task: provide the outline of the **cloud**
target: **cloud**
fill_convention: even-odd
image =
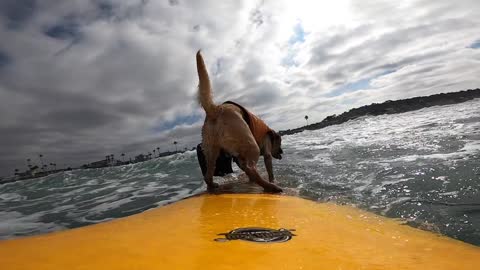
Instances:
[[[195,51],[202,49],[211,75],[216,103],[231,100],[238,102],[260,115],[275,129],[293,128],[304,123],[303,115],[309,115],[310,122],[320,121],[328,115],[373,102],[477,87],[479,70],[478,30],[480,7],[476,1],[359,1],[339,0],[334,2],[290,1],[155,1],[133,0],[18,1],[8,0],[0,3],[0,119],[0,175],[11,174],[16,167],[24,168],[26,158],[34,158],[40,153],[53,162],[76,165],[101,158],[108,154],[133,156],[157,148],[173,150],[172,141],[177,140],[182,147],[192,148],[199,140],[204,113],[196,101],[197,78],[194,59]]]
[[[6,1],[1,1],[0,6],[0,14],[2,18],[2,22],[5,26],[9,28],[13,28],[13,29],[22,27],[34,14],[36,6],[36,1],[34,0],[17,1],[13,0],[4,0]]]
[[[1,51],[0,52],[0,68],[1,68],[8,65],[11,61],[10,57],[5,53]]]

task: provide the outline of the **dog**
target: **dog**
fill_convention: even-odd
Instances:
[[[214,183],[213,178],[215,171],[216,162],[219,157],[220,152],[225,152],[232,156],[236,161],[238,165],[247,175],[250,181],[254,182],[263,187],[266,192],[282,192],[282,189],[274,183],[274,176],[272,166],[272,158],[282,159],[281,136],[276,132],[270,128],[259,118],[241,106],[233,102],[228,101],[220,105],[214,104],[213,99],[211,85],[207,69],[200,51],[198,51],[196,55],[197,72],[199,77],[198,96],[198,100],[200,104],[206,112],[206,116],[202,130],[202,147],[205,158],[206,166],[206,172],[204,175],[204,180],[209,190],[218,189],[218,184]],[[258,172],[256,164],[262,154],[268,174],[269,181],[264,180]]]

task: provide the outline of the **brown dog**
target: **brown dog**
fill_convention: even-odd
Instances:
[[[239,167],[247,174],[250,180],[255,182],[261,186],[267,191],[272,192],[282,192],[282,189],[273,183],[274,179],[272,167],[272,157],[282,159],[281,139],[280,135],[266,125],[262,120],[246,110],[243,107],[232,102],[227,102],[221,105],[214,104],[212,94],[209,76],[201,53],[198,51],[196,57],[199,80],[199,101],[206,113],[206,118],[202,130],[202,146],[206,161],[207,167],[206,173],[204,179],[209,189],[217,188],[219,185],[213,182],[213,177],[217,158],[221,150],[237,158]],[[258,172],[256,165],[260,155],[263,155],[265,164],[268,174],[269,182],[265,181]]]

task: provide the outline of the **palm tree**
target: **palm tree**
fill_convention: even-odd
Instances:
[[[122,153],[121,155],[122,157],[122,161],[125,162],[124,160],[125,154],[126,153]]]
[[[19,169],[15,169],[15,174],[13,175],[18,175]]]
[[[160,148],[159,147],[155,148],[157,149],[158,157],[160,157]]]
[[[308,116],[306,114],[305,117],[304,117],[307,123],[308,126]]]
[[[30,170],[32,166],[31,163],[31,159],[29,158],[27,158],[27,166],[29,169]]]
[[[173,143],[175,146],[175,150],[177,153],[177,141],[174,141]]]
[[[154,148],[153,151],[153,155],[155,159],[155,154],[156,150]]]
[[[43,154],[39,154],[39,157],[42,168],[42,170],[44,170],[43,167],[44,169],[43,161],[42,157],[43,159]]]

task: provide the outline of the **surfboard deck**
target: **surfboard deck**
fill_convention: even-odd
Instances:
[[[0,269],[143,269],[357,269],[477,269],[480,261],[480,248],[460,241],[403,225],[398,221],[386,218],[348,206],[343,206],[330,203],[319,203],[291,196],[260,194],[203,194],[136,215],[99,224],[37,236],[0,241]],[[254,227],[295,230],[290,240],[278,243],[260,243],[241,240],[225,240],[228,236],[219,234],[246,227]]]

